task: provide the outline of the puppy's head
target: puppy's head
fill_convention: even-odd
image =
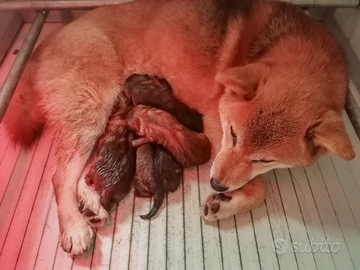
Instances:
[[[126,97],[131,99],[134,105],[142,104],[154,107],[159,107],[160,104],[168,102],[171,102],[174,98],[170,84],[164,79],[161,79],[156,76],[150,76],[146,74],[133,74],[126,79],[124,86],[124,94]]]
[[[216,157],[211,170],[211,184],[215,191],[231,191],[239,188],[256,176],[275,168],[301,166],[307,166],[314,162],[318,154],[335,154],[347,160],[352,159],[355,155],[349,138],[346,133],[341,114],[344,103],[346,88],[346,78],[325,79],[317,74],[310,73],[307,68],[297,67],[273,67],[258,63],[232,68],[218,74],[216,78],[225,88],[225,92],[220,102],[219,108],[223,132],[222,148]]]

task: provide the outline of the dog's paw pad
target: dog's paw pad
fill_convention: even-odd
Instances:
[[[202,208],[201,209],[201,214],[204,220],[207,221],[211,222],[220,219],[228,217],[227,213],[228,205],[230,204],[232,197],[227,196],[222,193],[218,193],[220,194],[214,194],[209,196],[206,200]]]
[[[218,203],[213,203],[211,207],[211,211],[215,214],[219,211],[220,207],[220,204]]]
[[[92,226],[97,228],[107,226],[110,220],[110,216],[108,212],[104,209],[103,209],[101,205],[100,205],[97,212],[95,209],[91,210],[87,208],[80,212],[83,214],[85,220]]]

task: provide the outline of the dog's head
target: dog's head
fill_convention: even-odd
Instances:
[[[324,78],[306,68],[285,66],[281,67],[272,67],[258,62],[241,67],[234,67],[217,74],[216,80],[224,86],[225,92],[219,104],[219,108],[223,132],[222,147],[215,159],[211,171],[211,184],[215,191],[231,191],[239,188],[256,176],[275,168],[302,166],[307,166],[314,162],[318,154],[335,154],[347,160],[352,159],[355,155],[349,138],[346,133],[341,114],[344,103],[347,81],[346,72],[340,72],[338,76]]]

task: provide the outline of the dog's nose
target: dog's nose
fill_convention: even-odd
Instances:
[[[228,188],[229,187],[225,187],[221,186],[215,178],[211,178],[211,181],[210,182],[212,187],[215,191],[222,192],[226,191]]]

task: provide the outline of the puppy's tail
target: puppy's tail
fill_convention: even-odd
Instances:
[[[141,218],[145,220],[152,218],[157,212],[161,205],[163,201],[165,194],[164,192],[160,192],[157,194],[155,194],[154,199],[154,203],[152,208],[149,213],[144,215],[140,215]]]
[[[45,121],[43,115],[42,110],[40,110],[38,97],[33,89],[28,77],[24,74],[19,83],[1,124],[4,125],[7,131],[9,136],[14,143],[19,143],[28,148],[32,146],[39,138],[41,136]]]

